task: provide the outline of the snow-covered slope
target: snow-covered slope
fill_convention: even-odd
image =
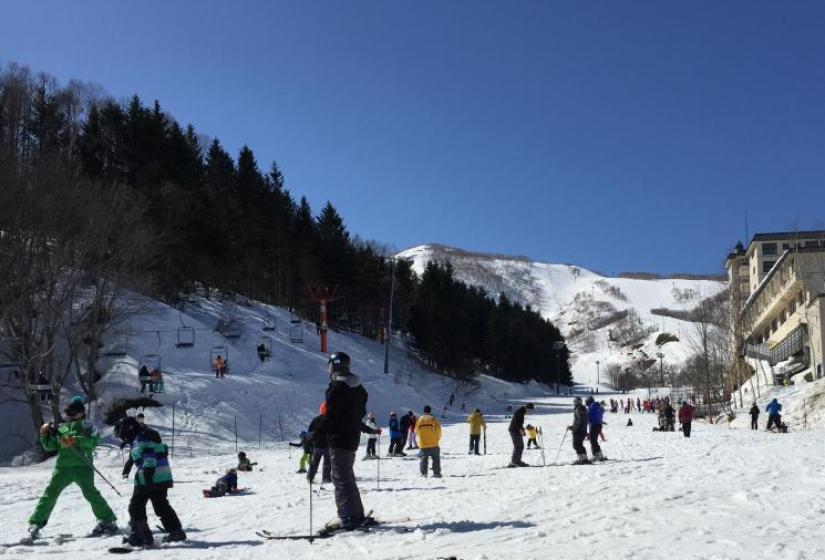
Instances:
[[[242,305],[194,297],[182,311],[148,299],[142,313],[118,329],[128,331],[126,356],[103,358],[98,367],[105,374],[97,386],[100,397],[92,406],[93,418],[100,427],[105,412],[117,399],[141,397],[136,373],[143,359],[152,364],[159,356],[165,377],[165,393],[154,396],[164,407],[148,409],[147,416],[170,437],[174,420],[177,444],[189,452],[224,452],[235,446],[235,422],[240,442],[258,442],[259,430],[263,442],[295,438],[317,412],[328,382],[327,355],[320,352],[320,341],[313,323],[291,323],[288,310],[253,302]],[[449,378],[432,373],[411,356],[402,342],[394,341],[390,354],[390,374],[383,373],[385,347],[375,340],[330,330],[328,351],[345,351],[352,357],[352,368],[361,378],[369,394],[368,407],[382,419],[392,410],[420,410],[426,403],[441,411],[452,392],[456,400],[447,415],[461,414],[461,405],[501,409],[527,391],[542,393],[543,388],[519,386],[482,375],[473,383],[458,384]],[[26,407],[0,406],[0,424],[7,428],[14,425],[13,438],[7,432],[0,442],[0,461],[6,461],[32,443],[32,429]],[[241,329],[240,337],[228,340],[213,330],[220,318],[235,320]],[[229,359],[231,372],[225,379],[216,379],[210,368],[216,352]],[[191,347],[177,347],[178,328],[194,328],[195,344]],[[261,336],[271,339],[272,357],[261,363],[255,351]],[[303,343],[291,342],[290,329],[296,327],[303,331]],[[111,336],[104,351],[111,349],[122,338]],[[275,331],[263,331],[267,319],[275,321]],[[74,391],[69,387],[62,396],[63,401]],[[14,387],[3,389],[14,396]]]
[[[504,295],[510,299],[532,307],[559,327],[573,352],[571,361],[575,382],[595,386],[600,371],[600,381],[605,384],[607,367],[612,364],[624,366],[632,362],[656,359],[656,352],[663,352],[664,367],[683,363],[690,353],[688,340],[694,329],[689,322],[655,314],[653,310],[659,308],[680,311],[690,310],[702,299],[712,296],[727,288],[726,282],[707,280],[610,278],[577,266],[534,262],[524,258],[474,253],[439,245],[423,245],[403,251],[397,256],[412,260],[415,272],[421,274],[429,261],[450,262],[458,278],[467,283],[482,286],[494,297]],[[680,339],[660,346],[654,343],[662,331],[674,335]]]

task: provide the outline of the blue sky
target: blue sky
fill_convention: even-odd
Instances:
[[[264,169],[277,159],[294,194],[307,196],[316,211],[328,199],[340,210],[351,232],[400,247],[434,241],[474,250],[519,254],[546,261],[574,263],[600,271],[717,272],[728,249],[745,235],[746,212],[751,232],[825,228],[825,1],[576,2],[387,1],[199,2],[4,2],[0,8],[0,61],[14,61],[65,79],[95,81],[119,99],[137,93],[148,102],[156,99],[179,120],[220,139],[233,154],[246,142]]]

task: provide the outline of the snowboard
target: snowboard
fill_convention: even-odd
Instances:
[[[213,495],[211,489],[203,489],[202,491],[204,498],[220,497],[229,496],[234,496],[247,494],[251,491],[250,487],[239,488],[239,489],[235,491],[228,492],[222,495]]]

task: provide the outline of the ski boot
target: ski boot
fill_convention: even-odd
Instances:
[[[24,540],[28,542],[32,542],[40,537],[40,531],[42,527],[35,524],[31,524],[28,529],[28,536]]]
[[[175,530],[170,531],[163,539],[163,543],[171,542],[187,541],[187,536],[183,530],[179,528]]]
[[[530,465],[522,461],[519,461],[515,464],[519,467],[530,467]]]
[[[300,469],[296,472],[299,474],[303,474],[307,472],[306,469]]]
[[[119,529],[114,521],[105,521],[99,520],[96,526],[91,530],[90,536],[94,537],[107,536],[111,536],[116,535],[120,533]]]
[[[591,464],[590,460],[588,460],[587,455],[586,453],[582,454],[578,454],[577,459],[573,464],[578,465]]]
[[[138,522],[130,522],[130,531],[128,536],[124,537],[123,541],[134,547],[145,547],[152,546],[154,542],[153,536],[147,522],[143,521]]]
[[[605,461],[608,459],[601,453],[603,452],[597,452],[593,457],[593,462],[597,461],[602,462],[600,461]]]

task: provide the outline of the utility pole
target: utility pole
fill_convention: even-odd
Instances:
[[[565,348],[565,343],[561,341],[553,341],[553,348],[555,352],[557,360],[556,377],[556,395],[560,394],[560,385],[561,363],[561,350]]]
[[[660,387],[664,387],[663,376],[663,360],[664,354],[661,352],[657,352],[656,356],[660,359]]]
[[[395,258],[390,258],[391,266],[391,285],[389,305],[389,310],[387,319],[384,362],[384,373],[389,374],[389,352],[391,337],[392,318],[394,293],[394,268]]]
[[[596,390],[598,391],[598,388],[600,384],[600,361],[598,360],[596,360],[597,370],[597,386]]]

